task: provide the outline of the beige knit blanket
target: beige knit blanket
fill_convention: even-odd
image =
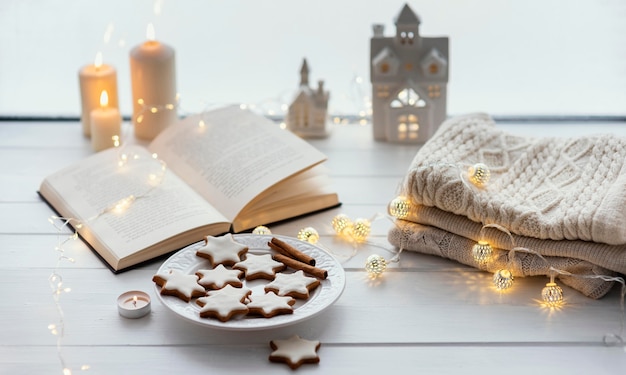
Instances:
[[[493,120],[486,114],[474,114],[451,119],[443,123],[436,133],[418,152],[411,165],[401,190],[417,204],[433,206],[483,224],[496,223],[519,235],[543,239],[560,240],[564,239],[590,241],[615,245],[626,244],[626,139],[610,135],[602,135],[572,138],[534,138],[515,136],[496,128]],[[491,172],[491,180],[485,188],[475,188],[466,178],[468,167],[479,162],[486,164]]]
[[[486,114],[474,114],[451,119],[443,123],[437,132],[417,153],[400,188],[400,194],[411,200],[416,209],[389,232],[389,241],[396,246],[452,259],[476,267],[481,266],[472,258],[471,248],[479,239],[487,239],[495,249],[494,259],[486,268],[491,271],[513,264],[513,274],[520,276],[548,275],[551,267],[578,275],[613,275],[613,271],[626,274],[626,139],[610,135],[569,138],[535,138],[515,136],[496,128],[493,120]],[[599,298],[608,292],[613,283],[594,278],[560,276],[562,282],[593,298]],[[490,183],[481,188],[472,184],[467,177],[468,168],[478,162],[488,165],[491,173]],[[516,246],[529,249],[537,254],[517,252],[513,259],[509,259],[509,250]],[[483,229],[484,224],[496,224],[512,232],[513,242],[508,234],[493,228]]]
[[[418,219],[414,217],[406,218],[414,221],[398,220],[389,232],[388,237],[389,242],[396,247],[451,259],[470,266],[493,272],[502,268],[509,268],[515,276],[527,276],[550,275],[550,267],[577,275],[576,277],[558,276],[563,283],[591,298],[601,298],[613,287],[613,282],[606,282],[599,278],[581,277],[598,275],[611,276],[616,274],[610,270],[621,272],[626,271],[626,246],[614,246],[603,244],[587,243],[583,241],[562,241],[542,240],[514,235],[515,246],[526,248],[543,256],[539,257],[532,253],[516,252],[514,257],[509,257],[509,251],[514,247],[507,233],[493,228],[487,228],[482,231],[482,235],[487,239],[494,249],[492,260],[485,265],[479,264],[472,256],[472,246],[481,239],[481,224],[473,222],[463,217],[442,211],[436,208],[420,207],[416,212]]]

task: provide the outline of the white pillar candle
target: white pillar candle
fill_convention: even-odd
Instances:
[[[154,39],[154,29],[150,23],[147,33],[148,40],[142,44],[132,49],[130,53],[130,59],[133,105],[133,121],[136,138],[151,140],[165,128],[177,121],[176,103],[177,99],[175,71],[175,54],[174,49]]]
[[[109,99],[109,107],[118,108],[118,101],[117,78],[116,70],[111,65],[102,64],[102,56],[100,52],[96,56],[95,63],[87,65],[79,70],[79,82],[81,101],[81,119],[84,136],[90,136],[91,132],[90,121],[90,115],[92,110],[99,107],[99,101],[100,95],[103,90],[107,91]]]
[[[107,91],[103,90],[101,94],[100,103],[99,107],[91,111],[90,117],[91,131],[91,142],[94,151],[99,151],[118,145],[120,137],[121,125],[122,120],[118,108],[108,107]]]

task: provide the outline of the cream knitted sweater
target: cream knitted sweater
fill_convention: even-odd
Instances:
[[[515,136],[496,128],[493,120],[487,114],[473,114],[447,120],[415,156],[400,190],[418,204],[436,207],[442,210],[466,217],[473,221],[484,224],[498,224],[519,235],[541,239],[590,241],[615,245],[626,244],[626,139],[610,135],[602,135],[572,138],[535,138]],[[491,172],[491,179],[484,188],[477,188],[467,180],[467,168],[478,162],[486,164]]]

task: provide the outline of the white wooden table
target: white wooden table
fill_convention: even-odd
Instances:
[[[288,366],[268,362],[269,341],[294,334],[321,341],[319,365],[302,365],[300,373],[339,374],[413,373],[426,374],[490,373],[517,374],[623,374],[626,369],[626,353],[622,347],[606,347],[602,341],[605,334],[619,332],[622,315],[617,287],[602,300],[591,300],[564,286],[567,303],[562,309],[551,311],[541,308],[537,300],[546,278],[517,279],[513,292],[501,295],[491,289],[490,275],[444,259],[408,252],[381,278],[371,282],[363,268],[366,257],[376,252],[390,259],[386,234],[391,223],[387,220],[374,221],[370,244],[362,245],[354,257],[343,263],[348,281],[344,292],[336,303],[316,317],[296,325],[253,333],[220,331],[195,325],[171,313],[157,301],[151,278],[161,263],[155,262],[117,276],[110,272],[81,241],[74,242],[66,251],[76,262],[62,262],[59,272],[71,292],[62,294],[59,305],[63,313],[64,333],[59,347],[47,325],[58,324],[60,319],[48,281],[60,255],[54,249],[57,239],[55,229],[46,221],[52,212],[35,193],[43,177],[91,153],[90,145],[82,135],[78,122],[0,122],[0,278],[2,287],[0,309],[0,374],[62,374],[61,358],[74,374],[167,374],[292,374]],[[383,214],[417,147],[372,142],[370,126],[335,126],[330,138],[311,142],[328,155],[328,161],[343,207],[272,227],[273,233],[294,236],[303,226],[313,226],[321,233],[321,243],[337,254],[350,254],[351,246],[333,236],[330,220],[340,212],[355,218]],[[609,132],[626,136],[626,124],[502,124],[516,134],[557,135]],[[116,297],[123,292],[138,289],[152,294],[152,313],[143,319],[126,319],[117,314]]]

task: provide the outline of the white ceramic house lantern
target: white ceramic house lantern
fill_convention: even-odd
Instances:
[[[312,89],[309,85],[309,68],[306,60],[304,58],[300,72],[300,85],[293,101],[289,106],[286,121],[287,129],[304,138],[319,138],[328,136],[327,117],[327,111],[329,96],[329,92],[324,90],[324,82],[319,80],[317,89]]]
[[[420,19],[406,3],[395,21],[396,29],[395,36],[385,38],[383,25],[374,25],[370,47],[372,95],[372,118],[374,138],[377,140],[407,143],[423,143],[429,139],[446,117],[446,100],[449,65],[448,59],[449,41],[447,37],[420,37],[419,32]]]

